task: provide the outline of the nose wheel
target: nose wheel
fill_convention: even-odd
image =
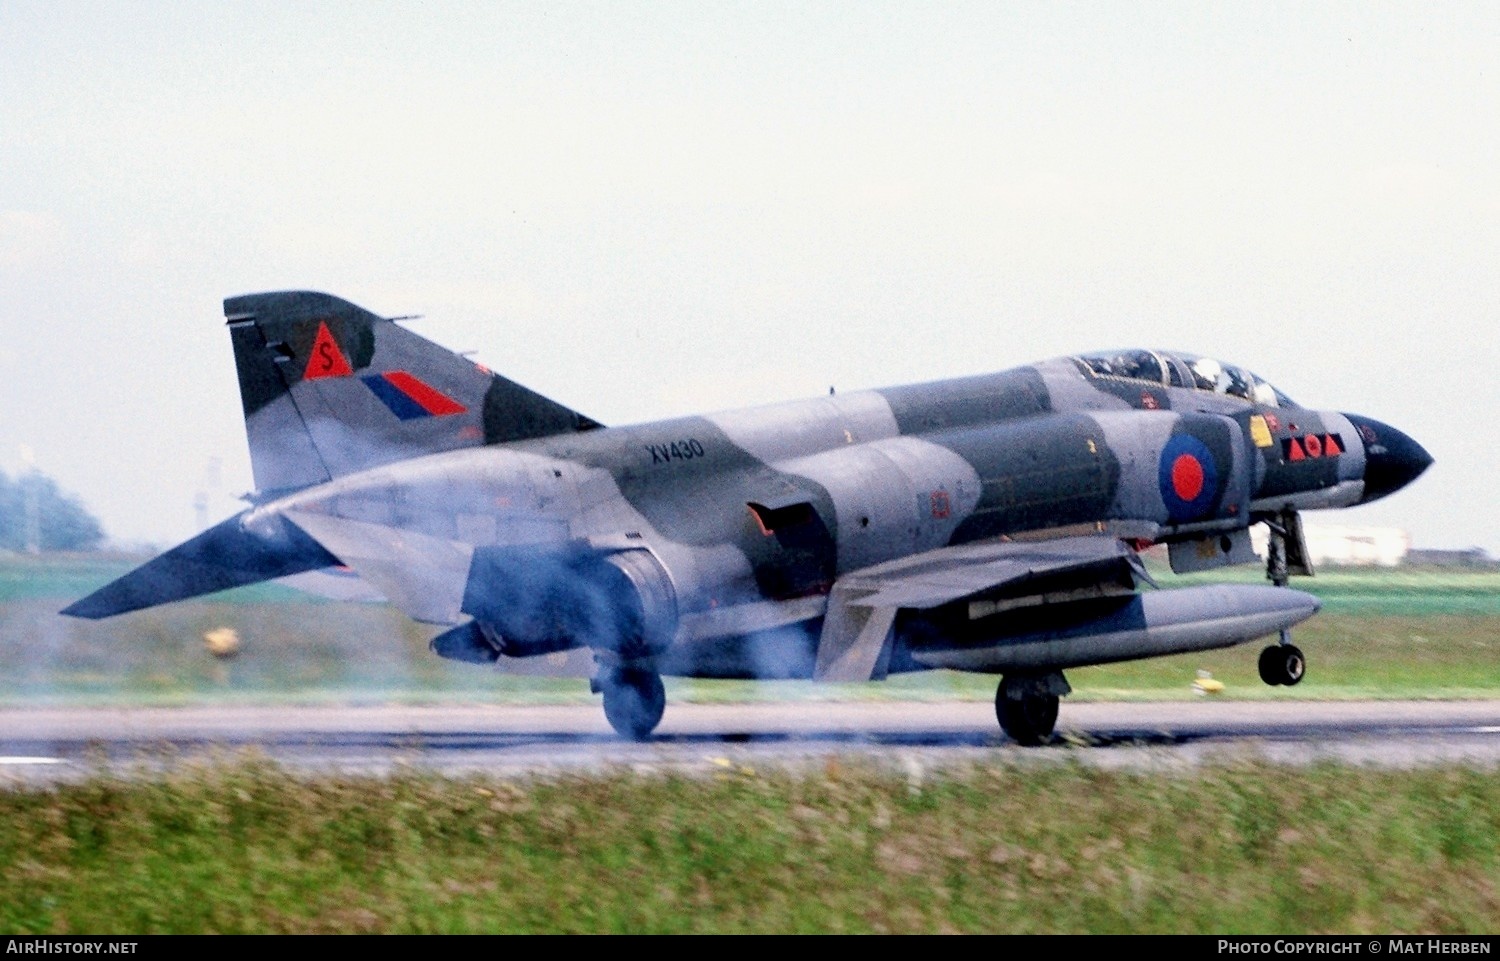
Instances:
[[[1306,669],[1305,657],[1299,648],[1291,643],[1267,646],[1260,654],[1258,666],[1261,679],[1269,686],[1294,686],[1303,679]]]

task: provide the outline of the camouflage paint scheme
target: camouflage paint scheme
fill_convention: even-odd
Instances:
[[[1299,510],[1361,504],[1406,485],[1432,458],[1400,431],[1357,415],[1301,409],[1249,373],[1181,353],[1134,351],[1056,359],[1004,372],[610,429],[423,339],[397,324],[323,293],[281,292],[226,300],[257,489],[256,505],[73,605],[64,613],[97,618],[269,578],[346,564],[414,620],[453,627],[432,642],[440,655],[527,670],[590,674],[617,729],[644,737],[661,717],[660,674],[860,680],[937,666],[1005,674],[996,705],[1006,729],[1025,742],[1050,734],[1066,667],[1234,644],[1283,631],[1314,613],[1317,600],[1287,587],[1220,586],[1140,593],[1139,547],[1167,542],[1177,571],[1253,561],[1247,529],[1259,520],[1272,523],[1282,567],[1270,576],[1311,572],[1300,549]]]

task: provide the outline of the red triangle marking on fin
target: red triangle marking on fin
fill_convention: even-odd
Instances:
[[[353,370],[329,330],[326,321],[321,321],[303,376],[303,380],[313,380],[327,378],[352,376]]]
[[[1290,447],[1288,461],[1300,461],[1306,459],[1306,454],[1298,440],[1295,438],[1290,439]]]
[[[1338,441],[1338,436],[1331,433],[1327,435],[1324,446],[1324,452],[1325,456],[1333,457],[1342,454],[1343,451]]]

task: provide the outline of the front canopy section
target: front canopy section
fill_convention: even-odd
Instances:
[[[1207,357],[1177,352],[1140,349],[1129,349],[1083,355],[1075,358],[1085,372],[1093,376],[1144,382],[1159,386],[1195,389],[1235,397],[1268,407],[1297,408],[1296,404],[1268,382],[1248,370]]]

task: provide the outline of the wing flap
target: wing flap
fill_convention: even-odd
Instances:
[[[814,679],[829,682],[861,681],[884,677],[892,645],[894,624],[898,607],[871,607],[842,596],[837,586],[830,596],[829,607],[818,647],[814,671]]]

